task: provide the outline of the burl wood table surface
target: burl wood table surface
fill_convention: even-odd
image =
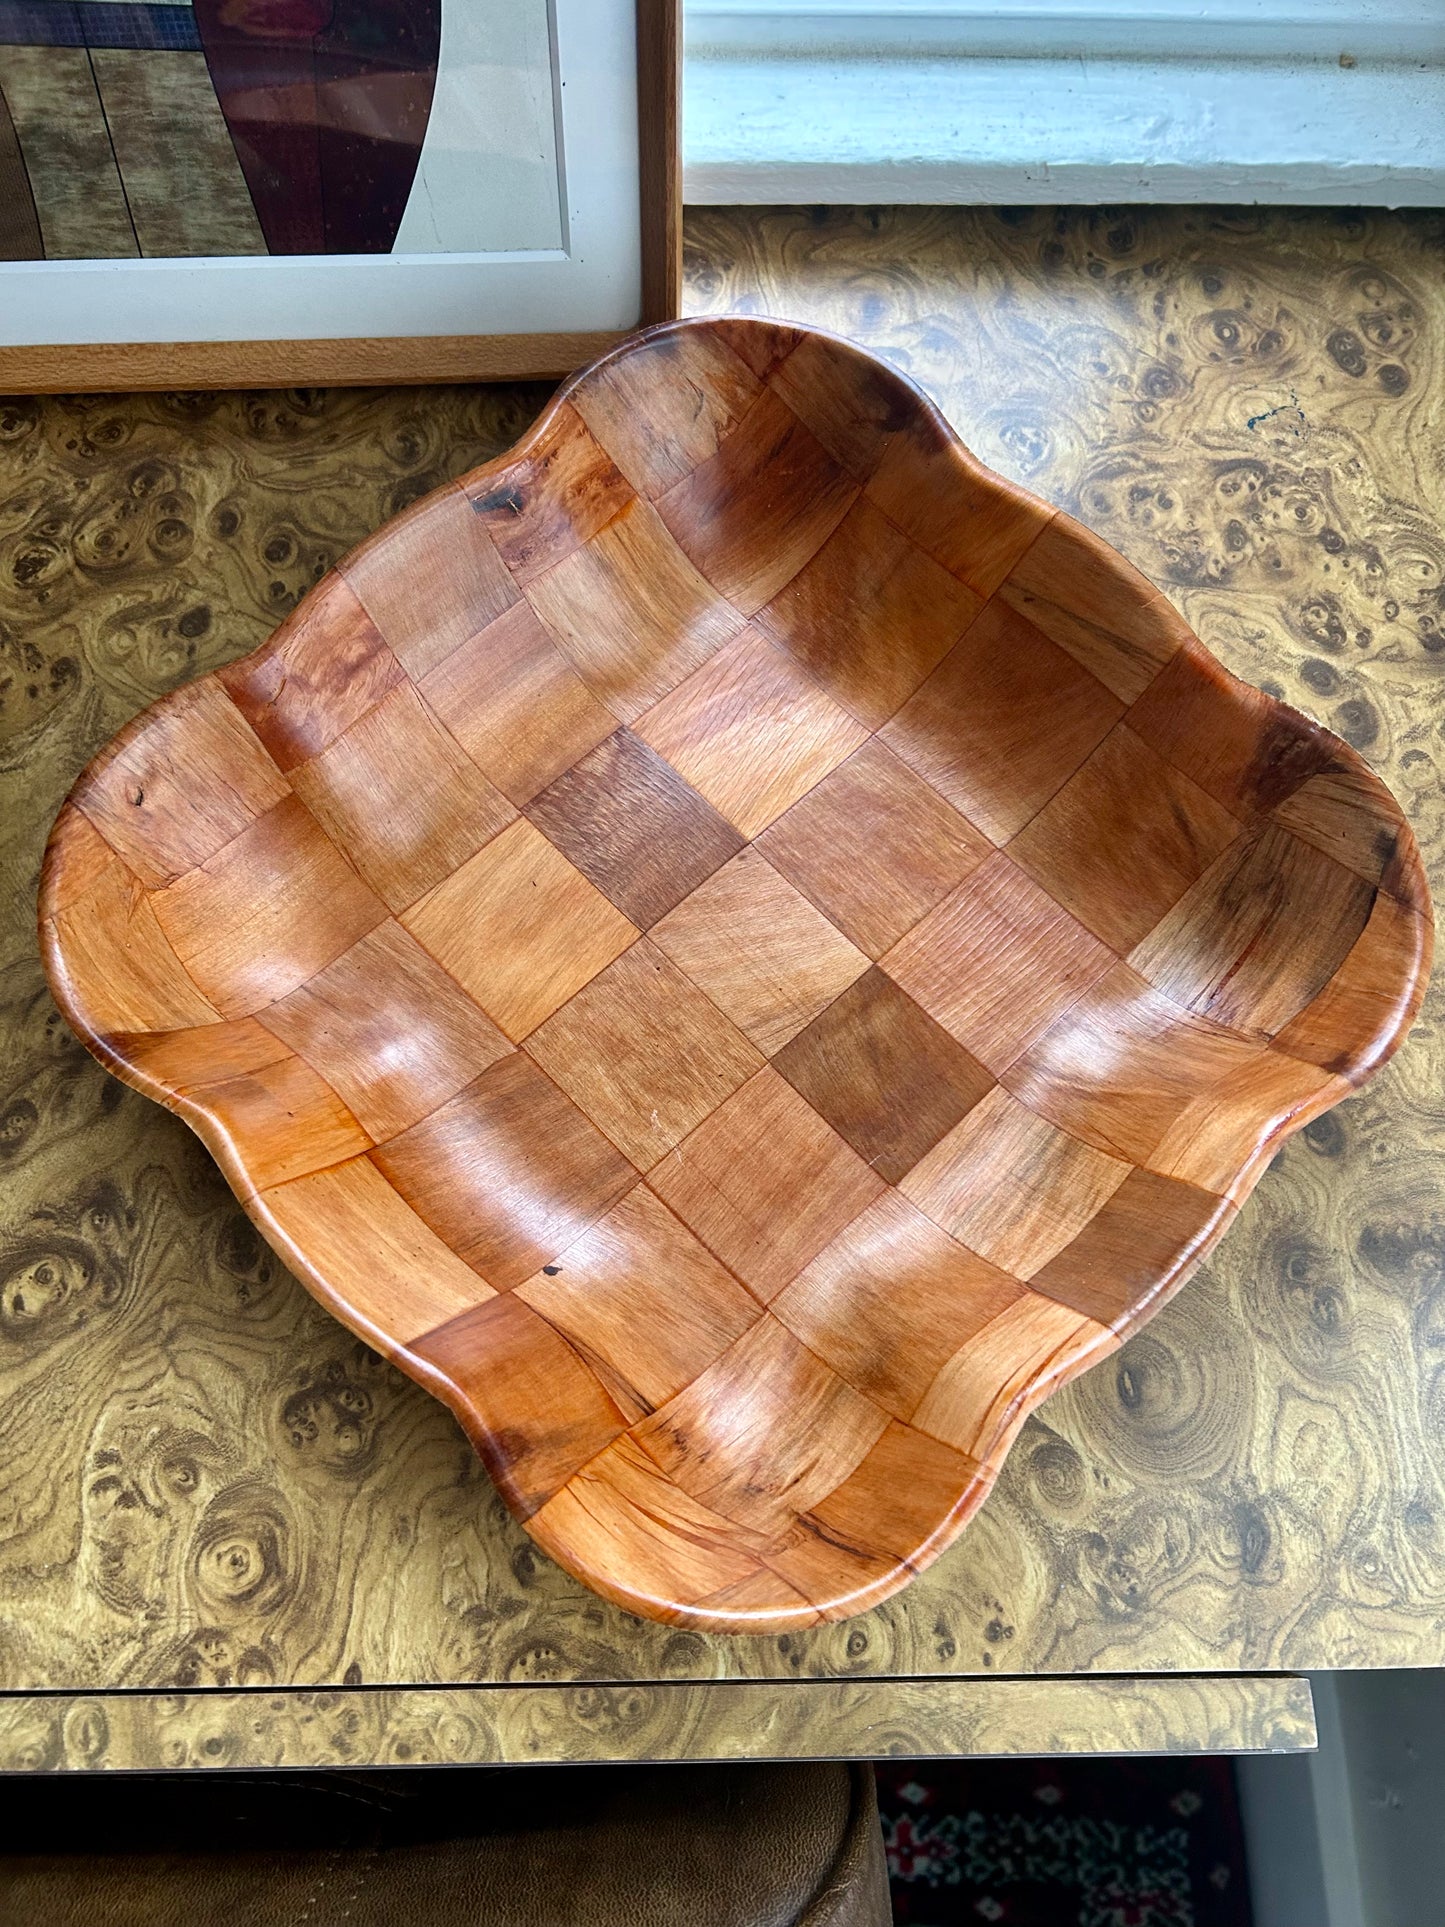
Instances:
[[[546,398],[536,389],[13,402],[0,418],[0,751],[5,1049],[0,1077],[0,1412],[7,1472],[0,1486],[0,1768],[1306,1745],[1311,1711],[1297,1668],[1445,1660],[1440,1451],[1441,1205],[1434,1169],[1437,992],[1389,1070],[1287,1147],[1206,1267],[1152,1326],[1030,1421],[983,1513],[930,1572],[863,1617],[757,1640],[643,1623],[603,1603],[542,1557],[510,1519],[448,1413],[330,1321],[269,1254],[184,1126],[108,1079],[73,1042],[43,990],[31,921],[43,836],[71,781],[98,746],[146,701],[253,648],[329,563],[415,496],[508,446]],[[1338,731],[1385,777],[1408,811],[1431,869],[1442,852],[1433,660],[1442,638],[1440,269],[1445,227],[1437,217],[1195,212],[696,213],[689,221],[690,306],[775,312],[841,330],[893,359],[934,395],[977,454],[1095,528],[1165,588],[1216,655]]]

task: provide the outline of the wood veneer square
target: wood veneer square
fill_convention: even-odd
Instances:
[[[1120,963],[1088,990],[1004,1073],[1002,1082],[1030,1109],[1098,1149],[1143,1164],[1191,1100],[1209,1092],[1233,1072],[1246,1072],[1260,1064],[1263,1046],[1182,1009],[1127,966]]]
[[[994,1077],[876,965],[857,979],[806,1028],[773,1057],[775,1067],[881,1177],[894,1184],[994,1086]]]
[[[1069,1244],[1030,1278],[1031,1288],[1104,1325],[1136,1321],[1151,1301],[1187,1270],[1204,1243],[1237,1209],[1226,1199],[1148,1170],[1136,1169]]]
[[[769,1579],[753,1547],[760,1539],[689,1495],[627,1434],[586,1463],[532,1520],[531,1529],[539,1543],[605,1592],[613,1588],[625,1554],[626,1602],[635,1608],[649,1604],[665,1614],[680,1585],[699,1600],[744,1598],[760,1574]]]
[[[178,690],[141,732],[127,736],[90,766],[72,791],[72,801],[147,888],[160,888],[202,863],[288,794],[287,782],[238,708],[219,684],[208,679]]]
[[[766,1563],[771,1571],[803,1600],[820,1603],[846,1602],[845,1612],[862,1612],[897,1587],[911,1570],[896,1558],[875,1548],[864,1532],[845,1544],[820,1521],[821,1504],[800,1515],[766,1547]]]
[[[983,606],[981,598],[924,552],[865,499],[855,502],[825,545],[756,616],[757,626],[799,661],[842,706],[874,729],[894,715],[960,638]]]
[[[596,438],[639,492],[653,500],[716,453],[721,440],[739,422],[763,391],[758,378],[720,336],[702,332],[651,342],[596,369],[589,383],[571,399]]]
[[[750,1631],[777,1621],[775,1617],[781,1610],[797,1616],[790,1623],[803,1627],[821,1623],[824,1615],[802,1593],[785,1582],[771,1562],[760,1560],[755,1574],[720,1588],[705,1597],[700,1604],[707,1613],[717,1615],[709,1624]],[[737,1539],[743,1529],[726,1521],[732,1539]]]
[[[388,920],[263,1014],[263,1023],[326,1078],[377,1142],[391,1138],[429,1114],[512,1048],[507,1039],[459,986],[398,923]]]
[[[158,922],[186,971],[225,1017],[252,1014],[303,983],[386,917],[385,905],[368,889],[297,798],[288,796],[195,870],[150,897]]]
[[[880,956],[994,850],[994,846],[926,782],[874,738],[853,754],[764,831],[756,843],[763,855],[869,957]]]
[[[981,597],[991,597],[1056,514],[1051,506],[989,471],[956,442],[940,416],[913,410],[899,434],[889,440],[867,485],[866,496],[916,543]]]
[[[906,421],[919,407],[919,397],[901,377],[866,354],[828,337],[805,336],[783,361],[769,372],[768,382],[843,468],[862,485],[872,476],[886,447],[907,431]]]
[[[71,909],[108,876],[126,879],[133,891],[138,880],[72,800],[65,801],[55,821],[42,865],[41,902],[42,918],[53,918]]]
[[[696,570],[648,503],[636,496],[591,541],[528,584],[526,594],[541,621],[587,686],[617,720],[631,723],[692,672],[742,626],[743,618]]]
[[[542,1270],[518,1288],[517,1295],[538,1310],[579,1351],[632,1422],[679,1393],[762,1315],[758,1302],[646,1187],[638,1187]]]
[[[316,758],[292,771],[292,785],[320,823],[392,911],[401,910],[447,876],[516,816],[514,809],[427,709],[410,682],[393,691]]]
[[[1415,910],[1382,891],[1377,894],[1367,922],[1330,983],[1276,1033],[1278,1047],[1307,1062],[1341,1074],[1349,1070],[1361,1076],[1378,1058],[1379,1044],[1369,1052],[1342,1046],[1341,1039],[1365,1037],[1382,1039],[1394,1035],[1409,1007],[1411,989],[1428,963],[1434,931]]]
[[[387,1355],[493,1295],[491,1288],[432,1231],[391,1186],[368,1157],[358,1156],[268,1189],[260,1200],[287,1261],[302,1275],[316,1276],[351,1319],[363,1322],[374,1334],[371,1341]]]
[[[1121,952],[1145,936],[1204,870],[1241,832],[1241,823],[1180,770],[1176,770],[1121,722],[1064,786],[1007,846],[1011,858],[1102,940]]]
[[[658,511],[681,547],[707,579],[740,610],[750,615],[763,606],[815,556],[856,498],[858,487],[776,393],[765,388],[740,422],[722,438],[716,451],[658,498]]]
[[[724,648],[637,722],[635,729],[748,838],[756,835],[866,741],[867,731],[820,690],[788,657],[752,629]]]
[[[729,1268],[764,1302],[772,1298],[848,1223],[885,1188],[884,1183],[775,1071],[765,1066],[678,1145],[649,1174],[648,1184]]]
[[[705,994],[656,947],[643,938],[585,986],[527,1039],[525,1049],[641,1171],[648,1169],[763,1064],[763,1057]]]
[[[1287,1055],[1283,1051],[1261,1043],[1247,1061],[1190,1099],[1180,1110],[1144,1161],[1148,1168],[1241,1203],[1253,1188],[1261,1165],[1274,1156],[1281,1134],[1298,1128],[1349,1094],[1352,1086],[1346,1077]],[[1259,1148],[1247,1162],[1241,1162],[1241,1145],[1253,1141]]]
[[[884,741],[998,844],[1012,837],[1065,784],[1123,714],[1124,704],[1101,682],[1015,611],[996,599],[991,601],[918,691],[883,728]]]
[[[1189,628],[1161,593],[1112,548],[1065,513],[1056,515],[1011,569],[999,597],[1057,643],[1128,704],[1137,699],[1190,636]]]
[[[1370,882],[1269,822],[1229,846],[1129,954],[1128,963],[1172,999],[1231,1028],[1266,1037],[1281,1029],[1316,997],[1331,980],[1366,927],[1377,894]]]
[[[1299,714],[1284,709],[1274,698],[1237,680],[1192,637],[1188,637],[1132,704],[1127,717],[1133,731],[1244,821],[1276,808],[1310,778],[1334,767],[1334,738]]]
[[[517,1517],[527,1519],[625,1430],[625,1418],[580,1355],[538,1312],[510,1292],[484,1301],[411,1344],[410,1352],[440,1372],[458,1389],[473,1415],[469,1427],[493,1479]]]
[[[564,658],[528,603],[522,601],[463,643],[419,682],[423,698],[476,764],[515,805],[525,805],[550,782],[615,730],[618,720],[594,696]]]
[[[154,1032],[113,1033],[107,1040],[126,1061],[170,1092],[188,1095],[200,1086],[260,1070],[294,1054],[289,1045],[253,1017]]]
[[[829,1369],[774,1318],[765,1314],[679,1395],[632,1429],[634,1438],[680,1486],[708,1506],[756,1532],[778,1534],[843,1481],[887,1427],[886,1415]]]
[[[508,827],[401,916],[401,922],[514,1042],[524,1037],[635,940],[637,929],[529,822],[522,818]]]
[[[254,1189],[263,1189],[366,1152],[372,1141],[333,1089],[310,1066],[289,1053],[271,1063],[242,1074],[195,1086],[194,1094],[232,1145],[233,1155]]]
[[[647,929],[743,847],[743,838],[668,762],[628,729],[618,730],[532,801],[526,814],[570,860],[639,928]]]
[[[1406,841],[1388,798],[1380,792],[1377,779],[1366,769],[1341,767],[1310,777],[1269,813],[1273,822],[1359,876],[1406,903],[1418,902],[1422,877],[1418,849]]]
[[[868,958],[851,943],[753,848],[743,850],[652,929],[652,940],[768,1055],[780,1049],[868,967]]]
[[[997,1076],[1078,997],[1116,964],[1116,955],[1000,852],[987,859],[880,960],[882,968]]]
[[[960,1245],[897,1191],[889,1190],[857,1217],[772,1301],[771,1312],[848,1383],[899,1419],[907,1420],[948,1358],[1024,1290],[1020,1281]]]
[[[1046,1394],[1118,1347],[1119,1340],[1106,1326],[1031,1289],[1022,1294],[964,1347],[943,1367],[914,1415],[914,1426],[982,1463],[996,1454],[1018,1422],[1019,1401],[1041,1387]]]
[[[802,1523],[816,1530],[815,1544],[866,1547],[874,1557],[891,1562],[917,1557],[932,1533],[945,1529],[961,1494],[968,1493],[980,1471],[975,1460],[916,1430],[893,1420],[847,1479],[813,1508]],[[798,1553],[791,1547],[774,1558],[775,1568],[790,1575],[799,1571]],[[844,1576],[841,1572],[818,1596],[826,1598]]]
[[[317,584],[261,650],[217,671],[218,678],[281,770],[286,771],[318,754],[407,677],[405,671],[345,579],[334,571]]]
[[[416,1212],[459,1256],[500,1292],[522,1283],[616,1204],[638,1179],[632,1166],[525,1054],[514,1051],[489,1067],[445,1105],[371,1154],[378,1168]]]
[[[1072,1137],[1035,1114],[1001,1087],[996,1087],[903,1179],[900,1190],[955,1240],[1002,1270],[1027,1281],[1080,1233],[1129,1175],[1131,1164]]]
[[[731,347],[760,379],[768,380],[807,337],[805,329],[766,318],[724,316],[709,324],[711,332]]]
[[[53,937],[51,980],[87,1012],[99,1035],[109,1035],[145,1029],[181,1028],[213,1024],[221,1014],[184,969],[137,880],[78,810],[67,804],[51,848],[63,847],[71,874],[64,901],[42,925],[42,939]]]
[[[500,478],[487,471],[462,483],[461,488],[516,583],[525,584],[587,542],[632,499],[633,490],[572,405],[564,402],[553,413],[545,443],[518,459],[509,460]]]
[[[410,677],[419,678],[518,600],[520,593],[466,496],[455,483],[449,483],[410,507],[340,563],[339,570]]]

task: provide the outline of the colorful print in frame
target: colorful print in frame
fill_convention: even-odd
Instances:
[[[563,372],[641,321],[673,315],[678,287],[677,0],[202,0],[0,0],[0,389],[22,390],[465,379]]]

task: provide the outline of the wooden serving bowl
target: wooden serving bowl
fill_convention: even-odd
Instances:
[[[572,1573],[633,1611],[708,1629],[774,1631],[860,1611],[932,1561],[979,1506],[1027,1412],[1162,1304],[1228,1225],[1279,1142],[1357,1085],[1395,1049],[1423,994],[1433,927],[1417,846],[1393,798],[1343,742],[1221,669],[1159,592],[1081,526],[980,467],[918,391],[843,341],[770,322],[719,319],[651,329],[571,380],[513,452],[419,502],[339,564],[256,653],[171,694],[134,721],[82,775],[52,832],[41,892],[42,945],[58,1002],[100,1061],[194,1125],[259,1228],[325,1305],[454,1409],[519,1520]]]

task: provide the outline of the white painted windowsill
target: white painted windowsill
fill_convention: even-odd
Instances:
[[[973,203],[1191,201],[1445,205],[1445,0],[1390,6],[1386,0],[1319,0],[1281,27],[1261,18],[1282,11],[1279,0],[1235,1],[1229,18],[1177,33],[1171,0],[1085,0],[1071,50],[1059,51],[1059,4],[1029,34],[1018,31],[1021,15],[967,0],[952,6],[767,5],[764,0],[692,0],[685,74],[684,195],[691,203]]]

